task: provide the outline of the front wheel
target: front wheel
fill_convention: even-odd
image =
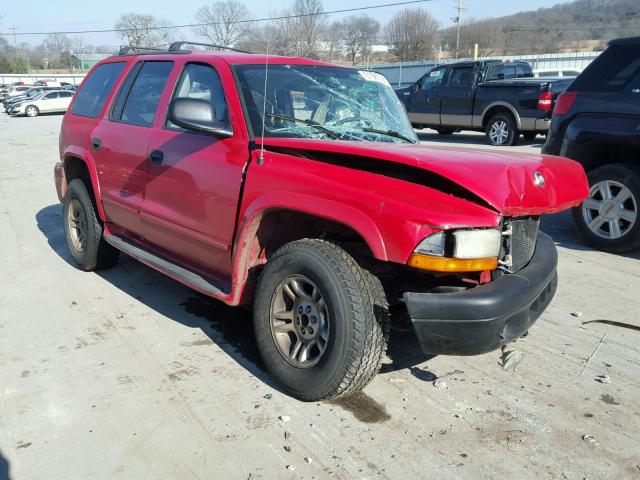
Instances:
[[[588,173],[588,177],[590,188],[589,198],[573,210],[574,220],[579,231],[588,243],[597,249],[613,252],[625,252],[640,247],[640,220],[639,216],[640,198],[640,175],[638,171],[621,164],[612,164],[600,167]]]
[[[26,107],[25,111],[25,115],[28,117],[34,117],[38,116],[39,112],[38,108],[36,106],[30,105]]]
[[[516,144],[518,139],[519,134],[515,120],[511,114],[507,113],[497,113],[488,121],[485,131],[487,140],[491,145],[498,146],[512,146]]]
[[[316,401],[348,395],[365,387],[377,373],[386,350],[389,325],[387,301],[380,281],[355,261],[346,251],[334,244],[323,240],[305,239],[287,244],[277,251],[264,268],[257,287],[254,305],[254,327],[257,344],[266,367],[293,397],[306,401]]]

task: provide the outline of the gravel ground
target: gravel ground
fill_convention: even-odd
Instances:
[[[639,332],[606,324],[582,322],[600,319],[640,324],[640,254],[610,255],[583,247],[566,214],[546,219],[543,229],[556,239],[560,253],[558,296],[527,337],[510,346],[523,353],[523,361],[508,371],[500,367],[498,353],[472,357],[426,357],[410,335],[394,335],[384,369],[361,396],[345,401],[304,404],[284,395],[264,371],[257,355],[248,313],[218,304],[124,256],[116,268],[98,273],[84,273],[73,267],[65,245],[59,204],[54,189],[52,167],[57,158],[57,142],[61,116],[11,119],[0,113],[0,286],[0,479],[205,478],[245,479],[302,478],[418,478],[471,479],[485,478],[596,479],[640,478]],[[486,147],[480,134],[443,137],[424,131],[423,141]],[[520,151],[539,151],[541,140],[515,148]],[[600,346],[583,374],[586,360]]]

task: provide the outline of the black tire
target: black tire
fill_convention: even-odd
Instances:
[[[441,135],[450,135],[454,133],[455,131],[454,129],[448,128],[439,128],[435,130]]]
[[[588,172],[588,177],[590,188],[590,199],[600,201],[601,194],[597,192],[598,182],[611,181],[618,185],[622,185],[630,191],[632,198],[626,200],[622,205],[613,203],[611,207],[614,212],[621,207],[626,209],[635,208],[635,222],[630,222],[626,220],[617,220],[622,236],[615,238],[603,238],[607,231],[611,233],[611,224],[598,229],[599,235],[590,228],[588,219],[594,220],[601,215],[600,211],[590,209],[586,212],[584,207],[586,202],[582,205],[573,209],[573,218],[579,232],[589,245],[600,250],[612,252],[625,252],[640,248],[640,169],[621,164],[608,164]],[[619,187],[613,186],[615,192]],[[607,229],[603,233],[602,229]]]
[[[103,228],[91,196],[82,180],[74,179],[69,184],[63,201],[63,224],[68,247],[73,259],[81,270],[90,271],[111,267],[118,261],[119,251],[107,243],[103,237]],[[83,241],[79,242],[73,239],[78,237],[78,229],[72,227],[72,217],[77,219],[75,223],[80,222],[84,231],[82,235]],[[78,212],[77,216],[72,214]]]
[[[305,402],[330,399],[348,395],[363,389],[378,372],[386,351],[389,329],[389,316],[386,296],[379,279],[362,267],[345,250],[330,242],[314,239],[304,239],[287,244],[279,249],[267,263],[259,279],[254,302],[254,327],[257,344],[266,367],[272,376],[279,381],[290,395]],[[304,368],[292,365],[279,350],[271,326],[271,309],[280,285],[293,275],[307,277],[316,285],[323,297],[326,306],[330,334],[324,352],[313,366]]]
[[[537,135],[537,132],[525,132],[522,134],[524,139],[528,141],[532,141],[536,139]]]
[[[511,146],[516,145],[519,137],[519,134],[515,120],[510,113],[501,112],[492,116],[486,126],[485,132],[487,140],[490,145],[501,146]],[[504,128],[505,135],[507,136],[501,137],[494,133],[494,126],[498,130]]]

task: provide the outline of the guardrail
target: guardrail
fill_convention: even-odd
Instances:
[[[591,52],[554,53],[535,55],[518,55],[481,57],[477,60],[488,60],[492,59],[503,60],[524,60],[531,64],[533,69],[552,68],[578,69],[583,71],[601,52]],[[371,65],[367,65],[366,68],[383,74],[394,87],[412,84],[431,68],[442,64],[474,60],[471,58],[460,58],[462,59],[434,60],[425,60],[421,61]]]
[[[78,84],[82,82],[86,74],[32,74],[4,74],[0,73],[0,84],[7,84],[20,81],[31,84],[39,80],[52,80],[60,82],[67,82],[73,84]]]

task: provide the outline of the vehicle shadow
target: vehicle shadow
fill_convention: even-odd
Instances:
[[[436,131],[428,129],[415,131],[420,141],[424,141],[434,143],[459,144],[462,146],[470,145],[471,146],[475,145],[494,148],[502,148],[489,146],[486,139],[483,134],[473,133],[464,131],[447,135],[439,135]],[[544,136],[538,136],[533,140],[526,140],[522,137],[519,139],[518,146],[529,147],[535,149],[543,148],[544,142]]]
[[[541,230],[551,236],[557,245],[570,249],[578,251],[597,251],[587,245],[579,234],[573,222],[571,211],[566,211],[558,214],[543,216],[541,223]],[[603,252],[603,255],[613,255],[633,259],[640,260],[640,250],[622,253],[607,253]]]
[[[207,337],[240,365],[272,388],[283,391],[267,372],[262,361],[255,341],[250,311],[240,308],[229,307],[221,302],[200,294],[141,263],[123,254],[117,265],[107,270],[99,271],[95,273],[136,300],[171,320],[193,329],[200,329]],[[413,367],[431,358],[422,352],[413,334],[392,334],[388,352],[391,363],[383,365],[382,374]],[[53,251],[70,265],[75,265],[68,251],[62,225],[62,204],[54,204],[41,209],[36,215],[37,225]]]
[[[10,480],[10,476],[9,475],[10,471],[9,464],[8,460],[3,456],[1,450],[0,452],[0,480]]]

